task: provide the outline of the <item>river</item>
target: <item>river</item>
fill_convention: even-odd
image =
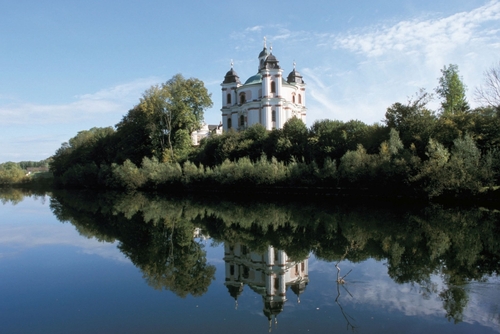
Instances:
[[[353,203],[331,199],[319,203],[302,199],[279,201],[264,199],[178,198],[147,194],[90,193],[64,191],[34,194],[13,190],[2,190],[0,198],[0,333],[292,333],[496,333],[500,332],[500,213],[492,209],[433,206],[417,206],[405,203]]]

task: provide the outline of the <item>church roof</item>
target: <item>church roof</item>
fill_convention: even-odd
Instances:
[[[288,75],[287,80],[288,83],[293,83],[304,84],[303,78],[301,74],[297,71],[295,69]]]
[[[267,49],[265,46],[262,51],[260,53],[258,57],[259,58],[267,56],[269,54]]]
[[[269,69],[276,68],[276,69],[280,69],[279,63],[275,56],[272,53],[266,58],[265,63],[265,67]]]
[[[256,74],[252,76],[248,79],[245,81],[245,85],[255,84],[263,82],[262,81],[262,75],[259,73]]]
[[[223,83],[225,84],[230,83],[240,83],[239,77],[232,67],[231,70],[226,73]]]

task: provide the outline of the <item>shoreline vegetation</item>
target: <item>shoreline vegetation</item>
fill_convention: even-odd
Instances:
[[[435,92],[441,99],[441,109],[433,111],[427,105],[435,96],[422,90],[405,103],[395,103],[388,107],[383,122],[368,125],[360,121],[317,120],[308,128],[300,119],[292,118],[280,129],[266,130],[262,125],[244,126],[202,139],[199,146],[193,146],[190,135],[202,125],[204,110],[212,106],[210,95],[200,80],[192,78],[186,79],[178,74],[164,84],[151,87],[115,127],[98,128],[82,131],[61,146],[46,162],[52,174],[54,187],[64,188],[117,189],[128,191],[150,191],[170,193],[193,193],[198,192],[239,194],[398,198],[431,201],[447,200],[498,202],[500,179],[500,101],[471,110],[465,98],[465,87],[462,83],[456,64],[444,68]],[[22,167],[13,163],[0,164],[0,184],[48,183],[48,178],[21,176]]]

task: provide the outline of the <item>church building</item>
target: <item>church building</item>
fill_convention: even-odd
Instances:
[[[249,78],[242,84],[238,75],[231,64],[231,68],[226,74],[222,85],[222,122],[224,132],[230,129],[243,130],[255,124],[260,123],[268,130],[281,129],[286,122],[294,116],[306,123],[305,84],[302,77],[295,68],[295,63],[293,69],[285,79],[277,58],[272,53],[272,47],[268,50],[264,41],[264,46],[258,57],[258,72]]]

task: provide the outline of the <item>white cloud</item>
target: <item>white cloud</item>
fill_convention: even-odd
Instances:
[[[437,79],[441,74],[440,69],[449,64],[457,64],[465,84],[469,87],[467,94],[470,105],[474,107],[472,94],[475,86],[480,85],[483,71],[491,64],[498,59],[500,34],[498,27],[500,19],[500,1],[492,1],[479,8],[445,17],[430,17],[407,19],[390,25],[372,26],[360,30],[333,34],[317,33],[314,47],[316,64],[310,64],[311,68],[304,70],[304,78],[308,86],[308,122],[311,123],[316,118],[323,118],[327,109],[331,111],[328,118],[344,120],[358,119],[370,124],[383,119],[386,108],[396,102],[406,102],[407,98],[422,88],[430,92],[437,86]],[[436,100],[430,107],[438,108]]]
[[[263,26],[258,25],[258,26],[249,27],[245,29],[245,31],[252,32],[260,32],[262,30]]]
[[[104,114],[117,113],[121,115],[125,114],[127,110],[137,103],[143,91],[152,85],[160,82],[159,78],[142,78],[131,82],[104,89],[92,94],[85,94],[75,97],[76,101],[66,104],[48,105],[25,102],[18,102],[0,106],[0,126],[13,125],[29,125],[33,124],[40,125],[68,123],[102,116]]]
[[[496,38],[498,30],[491,27],[482,27],[487,22],[500,20],[500,2],[492,1],[485,5],[469,12],[458,13],[448,17],[422,20],[417,19],[402,21],[391,26],[369,27],[369,32],[363,33],[351,33],[341,36],[334,36],[333,44],[334,48],[346,49],[352,52],[363,54],[369,57],[376,57],[394,52],[403,53],[418,51],[425,53],[428,58],[437,54],[450,51],[460,46],[467,45],[477,39],[486,40],[490,38]]]

